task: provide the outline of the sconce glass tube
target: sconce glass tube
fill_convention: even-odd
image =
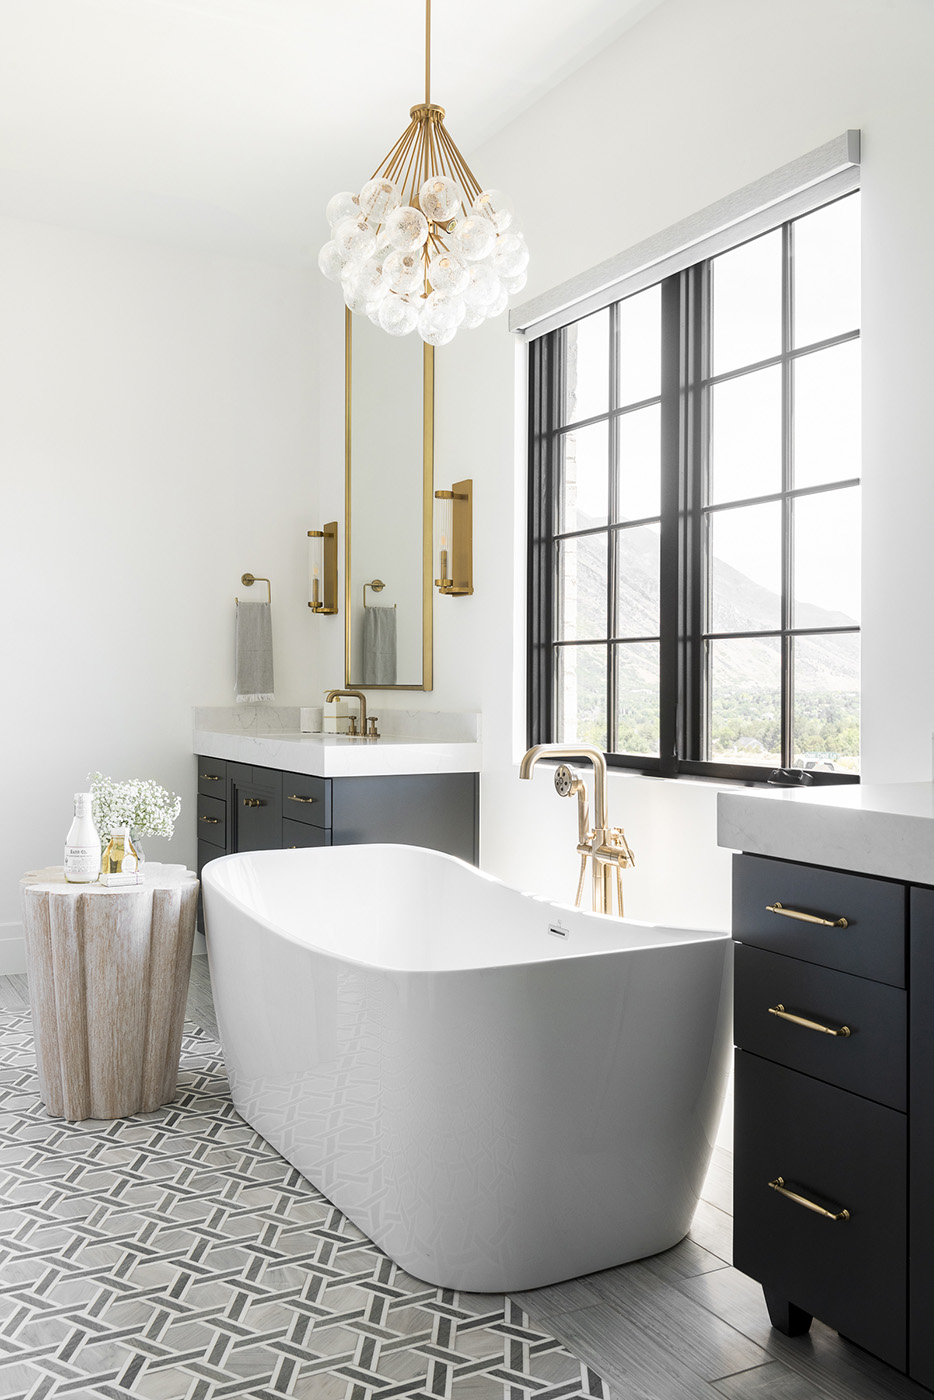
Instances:
[[[453,540],[453,491],[441,490],[435,491],[434,524],[436,574],[435,586],[444,591],[452,586],[451,563],[451,555]]]
[[[337,598],[337,521],[326,524],[323,530],[308,530],[309,552],[308,604],[314,613],[330,615],[338,613]]]

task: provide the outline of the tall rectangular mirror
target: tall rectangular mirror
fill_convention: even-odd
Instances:
[[[345,328],[346,423],[345,684],[358,688],[432,689],[432,532],[434,349],[415,336],[392,338],[365,318],[346,312]]]

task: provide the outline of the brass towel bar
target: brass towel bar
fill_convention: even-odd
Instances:
[[[375,592],[381,592],[386,586],[382,579],[376,578],[371,582],[363,584],[363,606],[365,608],[373,604],[367,604],[366,595],[367,588],[371,588]],[[397,608],[395,602],[392,607]]]
[[[251,586],[256,582],[266,582],[268,590],[268,597],[267,601],[271,604],[271,583],[269,579],[261,576],[255,576],[250,573],[244,573],[241,577],[241,583],[245,586]],[[239,605],[239,598],[235,598],[236,603]]]

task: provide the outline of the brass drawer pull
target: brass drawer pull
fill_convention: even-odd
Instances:
[[[263,801],[257,798],[243,798],[243,805],[246,807],[260,807],[266,804]]]
[[[783,1004],[779,1003],[774,1007],[768,1007],[769,1013],[798,1025],[836,1037],[849,1037],[851,1033],[850,1028],[845,1025],[838,1029],[831,1028],[815,1021],[792,1014],[787,1011]]]
[[[834,1213],[798,1194],[789,1190],[785,1187],[783,1178],[780,1176],[768,1183],[770,1187],[789,1199],[818,1214],[833,1221],[844,1221],[851,1218],[849,1211],[845,1209],[839,1212]]]
[[[777,902],[766,907],[767,912],[778,914],[798,920],[823,926],[844,928],[848,927],[848,921],[843,916],[835,920],[827,919],[799,911],[785,908],[781,903]]]
[[[199,774],[199,776],[202,780],[218,781],[222,780],[220,775],[215,775],[204,773]]]
[[[199,815],[199,821],[204,822],[210,824],[219,824],[220,819],[212,818],[203,815]]]
[[[311,796],[301,796],[296,794],[288,795],[287,800],[291,800],[304,803],[313,803],[315,799]]]

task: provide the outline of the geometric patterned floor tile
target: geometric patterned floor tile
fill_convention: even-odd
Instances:
[[[502,1295],[463,1294],[425,1284],[401,1270],[237,1115],[230,1098],[220,1046],[200,1029],[186,1025],[176,1100],[160,1110],[112,1122],[50,1119],[38,1097],[30,1014],[0,1013],[0,1395],[8,1400],[228,1400],[604,1400],[604,1381],[553,1338],[531,1326],[518,1305]]]

